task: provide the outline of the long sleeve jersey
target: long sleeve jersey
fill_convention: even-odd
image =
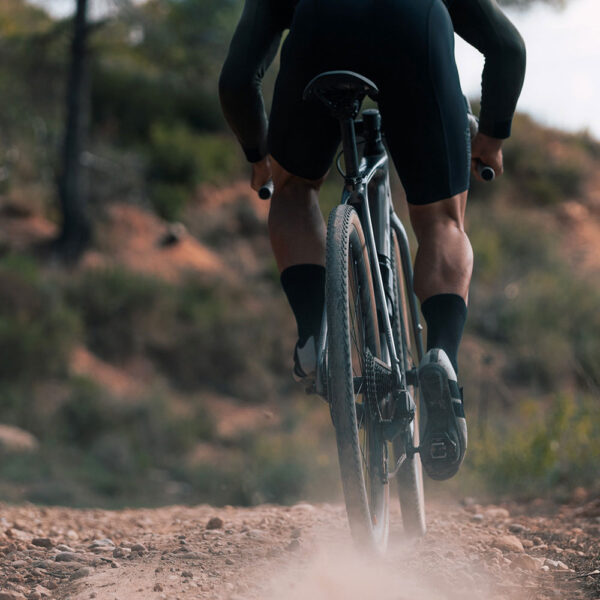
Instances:
[[[284,31],[290,27],[296,0],[245,0],[243,12],[234,34],[219,80],[220,99],[225,116],[250,162],[257,162],[267,154],[267,120],[262,93],[262,78],[275,57]],[[484,55],[485,63],[483,71],[480,119],[480,131],[489,136],[502,139],[510,136],[511,124],[525,75],[525,45],[519,33],[494,0],[444,0],[450,14],[455,32]]]

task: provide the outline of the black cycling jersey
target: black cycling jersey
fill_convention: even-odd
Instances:
[[[283,31],[289,28],[297,0],[246,0],[241,18],[235,31],[219,82],[220,98],[226,118],[241,144],[249,161],[258,161],[267,154],[267,123],[261,89],[262,77],[276,55]],[[525,73],[525,46],[519,33],[493,0],[444,0],[450,14],[455,32],[485,55],[485,65],[483,69],[480,129],[483,133],[498,138],[505,138],[509,136],[513,116]],[[343,3],[344,12],[352,11],[352,0]]]

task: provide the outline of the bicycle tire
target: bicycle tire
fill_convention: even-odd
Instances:
[[[387,481],[387,448],[380,421],[373,415],[366,397],[364,378],[361,385],[355,393],[355,378],[363,375],[367,349],[376,357],[380,357],[380,345],[375,298],[368,253],[363,232],[357,212],[349,205],[340,205],[333,210],[329,218],[327,239],[326,294],[328,329],[328,393],[332,418],[335,430],[342,484],[351,534],[359,548],[382,552],[386,549],[389,527],[389,485]]]
[[[422,468],[419,454],[415,453],[412,457],[407,456],[396,476],[398,492],[405,535],[409,537],[422,537],[426,531],[426,525]],[[404,291],[400,252],[396,232],[392,230],[391,235],[393,287],[392,331],[395,345],[405,373],[410,369],[410,337],[407,333],[407,320],[406,299]],[[405,447],[409,444],[417,446],[419,441],[418,422],[419,413],[418,388],[414,386],[409,386],[409,390],[416,404],[416,414],[411,426],[411,430],[407,436],[401,436],[393,442],[395,459],[405,452]]]

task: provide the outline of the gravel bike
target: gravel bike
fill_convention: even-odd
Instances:
[[[426,529],[421,465],[418,452],[418,380],[416,367],[424,354],[417,302],[412,286],[413,274],[408,237],[391,201],[388,155],[382,142],[381,117],[377,109],[363,110],[361,119],[357,119],[364,97],[377,99],[378,89],[374,83],[361,75],[348,71],[330,71],[316,76],[304,89],[304,100],[320,99],[340,124],[343,147],[335,163],[344,180],[341,203],[330,213],[327,232],[326,269],[326,301],[318,345],[316,378],[312,390],[328,400],[335,431],[343,489],[351,533],[358,546],[382,552],[386,549],[389,530],[390,481],[396,479],[405,534],[415,537],[423,535]],[[491,167],[479,162],[477,169],[483,181],[492,181],[496,175]],[[477,133],[478,123],[466,98],[471,138]],[[272,180],[258,192],[263,199],[271,196],[273,186]],[[340,165],[344,156],[345,173]]]
[[[382,551],[386,549],[389,527],[390,480],[397,481],[405,533],[415,536],[424,535],[425,527],[422,472],[418,452],[417,365],[423,353],[418,307],[412,286],[412,266],[407,233],[392,206],[387,155],[382,139],[380,113],[375,109],[363,110],[361,119],[357,119],[362,102],[367,95],[376,100],[378,92],[376,85],[365,77],[349,71],[330,71],[315,77],[304,90],[304,99],[315,98],[323,102],[340,123],[343,147],[336,164],[345,181],[340,204],[330,214],[327,232],[326,277],[326,304],[318,347],[318,362],[314,391],[328,400],[335,430],[344,496],[352,536],[361,547]],[[346,172],[340,168],[343,154]],[[409,314],[412,338],[408,329]]]

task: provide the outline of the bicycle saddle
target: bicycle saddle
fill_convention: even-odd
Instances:
[[[350,116],[354,117],[358,111],[362,101],[367,95],[376,101],[379,90],[373,82],[365,77],[354,72],[341,70],[325,72],[317,76],[310,81],[304,90],[303,95],[304,100],[316,97],[332,110],[337,117]]]

